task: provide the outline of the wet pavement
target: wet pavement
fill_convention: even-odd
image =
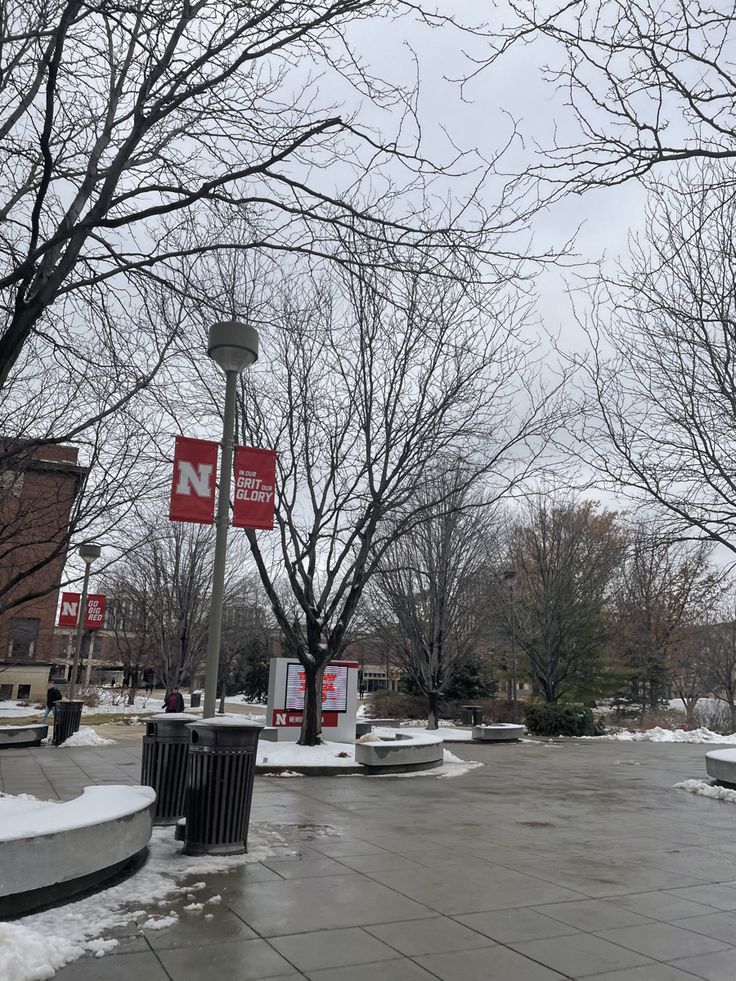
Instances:
[[[284,844],[265,860],[231,872],[205,875],[208,891],[222,895],[210,921],[181,911],[186,899],[169,904],[181,917],[170,929],[141,932],[135,924],[115,933],[121,944],[104,958],[84,958],[58,972],[57,981],[198,981],[222,977],[234,981],[310,979],[314,981],[554,981],[561,978],[606,981],[736,981],[736,805],[672,790],[678,780],[704,777],[705,746],[581,741],[451,747],[454,754],[486,764],[454,779],[440,779],[430,773],[409,777],[257,778],[252,820],[277,831]],[[141,729],[113,732],[116,746],[94,749],[6,750],[0,754],[0,791],[68,799],[90,783],[136,783],[139,777]]]

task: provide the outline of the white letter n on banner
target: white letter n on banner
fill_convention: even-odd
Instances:
[[[196,496],[208,498],[212,495],[210,487],[213,468],[211,464],[200,464],[196,468],[188,461],[177,461],[178,469],[178,479],[175,493],[189,496],[193,491]]]

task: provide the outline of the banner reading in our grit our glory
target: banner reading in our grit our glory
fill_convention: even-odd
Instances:
[[[170,502],[169,520],[175,521],[212,524],[214,520],[216,478],[219,446],[218,442],[176,436],[173,475]]]
[[[243,528],[269,530],[273,529],[274,515],[274,499],[276,454],[274,450],[268,449],[238,446],[235,451],[234,477],[235,481],[233,509],[233,526]]]

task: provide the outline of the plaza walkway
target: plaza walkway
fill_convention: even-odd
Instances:
[[[431,981],[556,981],[561,978],[606,981],[736,981],[736,806],[671,789],[679,779],[704,776],[704,746],[567,741],[503,746],[458,746],[452,752],[486,764],[461,777],[258,779],[252,821],[277,827],[288,845],[263,862],[233,872],[206,875],[208,890],[223,896],[210,921],[184,913],[185,897],[171,905],[181,916],[173,928],[142,933],[134,924],[116,934],[121,941],[114,954],[75,962],[56,974],[58,981],[267,981]],[[0,790],[68,799],[88,783],[138,781],[141,731],[127,731],[117,746],[99,749],[6,751],[0,754]]]

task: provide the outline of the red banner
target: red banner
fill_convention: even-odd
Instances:
[[[236,446],[234,471],[235,483],[233,510],[233,526],[243,528],[269,530],[273,529],[276,455],[275,450]]]
[[[106,602],[106,596],[103,594],[88,594],[84,628],[91,629],[101,629],[104,625],[104,621]]]
[[[215,442],[176,436],[169,519],[175,521],[212,524],[214,520],[215,492],[219,444]]]
[[[88,594],[84,625],[86,629],[101,629],[104,625],[106,598],[105,594]],[[81,594],[72,592],[64,592],[62,594],[58,625],[60,627],[69,627],[73,628],[77,626]]]

